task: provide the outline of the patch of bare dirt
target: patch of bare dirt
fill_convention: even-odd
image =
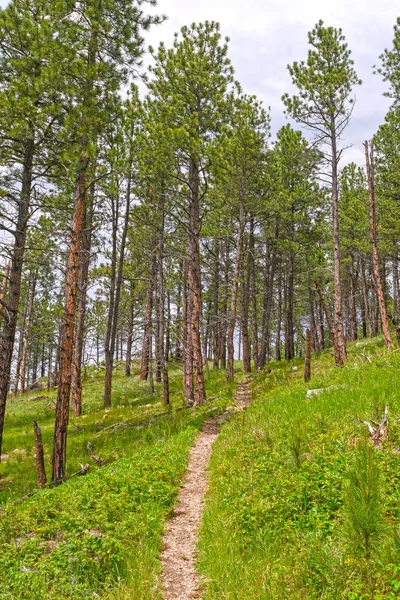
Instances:
[[[188,469],[172,516],[167,525],[164,540],[164,547],[161,557],[163,568],[163,600],[188,600],[201,598],[199,577],[195,569],[195,555],[198,533],[203,507],[203,500],[207,487],[207,479],[206,468],[211,455],[212,445],[218,436],[219,427],[217,418],[205,420],[203,428],[190,452]]]

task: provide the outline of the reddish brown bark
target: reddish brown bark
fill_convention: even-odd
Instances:
[[[87,295],[91,245],[92,235],[92,214],[95,190],[95,186],[93,182],[90,187],[90,195],[88,205],[85,209],[83,228],[81,239],[81,253],[79,270],[78,291],[78,300],[75,331],[74,336],[74,345],[71,372],[72,404],[72,408],[75,416],[80,416],[82,411],[82,374],[81,376],[84,341],[85,322],[86,314],[86,301]]]
[[[377,245],[376,222],[375,188],[374,175],[374,149],[373,142],[364,142],[366,162],[369,193],[370,215],[370,239],[372,250],[373,271],[377,297],[378,301],[385,343],[386,347],[389,348],[392,346],[392,340],[389,325],[381,276],[379,266],[379,255]]]
[[[52,469],[52,481],[59,484],[64,480],[66,473],[66,455],[67,433],[69,417],[69,407],[71,387],[71,370],[73,350],[73,344],[78,285],[80,257],[80,243],[83,224],[85,203],[87,170],[88,166],[87,139],[82,144],[82,156],[80,162],[75,189],[74,210],[72,222],[71,238],[67,265],[66,288],[64,311],[64,322],[60,350],[60,365],[53,446]]]

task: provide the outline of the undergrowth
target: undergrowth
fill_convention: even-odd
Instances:
[[[182,409],[181,373],[178,368],[170,367],[172,407],[168,409],[162,406],[160,388],[153,396],[136,375],[127,379],[117,372],[114,378],[113,408],[106,412],[102,407],[103,372],[89,371],[85,380],[83,414],[79,419],[71,416],[67,460],[69,474],[78,471],[81,463],[91,462],[85,449],[88,440],[94,445],[94,454],[108,460],[108,464],[100,469],[93,462],[86,476],[72,478],[59,487],[36,491],[32,420],[38,420],[43,432],[46,463],[49,471],[54,415],[54,391],[46,399],[30,402],[26,399],[40,392],[33,392],[9,405],[7,413],[4,446],[6,457],[1,466],[2,482],[0,513],[0,599],[21,599],[100,598],[147,600],[159,598],[160,547],[164,522],[172,508],[187,464],[189,449],[205,417],[223,411],[226,405],[232,403],[232,388],[226,385],[223,373],[211,372],[207,380],[208,404],[202,408]],[[30,497],[17,501],[21,495],[31,493]]]
[[[210,484],[199,544],[199,567],[205,582],[204,600],[242,600],[327,599],[332,600],[391,599],[400,598],[400,538],[399,533],[400,515],[399,456],[395,448],[400,447],[400,394],[397,384],[400,367],[399,351],[386,352],[380,340],[349,346],[349,359],[343,369],[334,369],[332,356],[324,353],[313,360],[313,378],[307,386],[302,382],[301,362],[271,364],[271,374],[257,374],[253,380],[253,404],[247,411],[245,419],[234,420],[225,427],[215,445],[210,468]],[[366,428],[362,421],[381,420],[387,402],[390,410],[389,441],[380,452],[365,440]],[[325,390],[306,399],[306,390],[319,388]]]

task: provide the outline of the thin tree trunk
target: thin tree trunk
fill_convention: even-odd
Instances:
[[[226,344],[228,321],[228,307],[230,272],[230,245],[227,239],[225,250],[225,258],[224,289],[222,308],[222,313],[220,321],[220,343],[219,345],[221,368],[226,370],[227,364],[227,344]]]
[[[125,256],[125,249],[130,215],[131,193],[131,177],[133,160],[132,156],[129,163],[129,169],[127,181],[127,186],[125,206],[125,215],[123,228],[122,232],[115,289],[115,296],[113,305],[112,322],[109,345],[106,349],[106,376],[105,381],[104,404],[105,407],[111,406],[111,391],[113,363],[116,336],[118,320],[120,299],[122,286],[123,274],[123,268]]]
[[[33,422],[35,445],[36,462],[38,487],[41,489],[45,487],[47,480],[45,469],[44,456],[44,452],[42,440],[41,430],[37,423],[38,422]]]
[[[159,283],[158,287],[159,294],[158,309],[159,307],[158,322],[158,327],[159,331],[158,340],[159,347],[158,352],[158,359],[160,362],[160,368],[163,386],[163,402],[165,406],[170,405],[169,390],[169,385],[168,370],[165,355],[164,341],[165,333],[165,298],[164,263],[164,250],[165,216],[165,193],[162,189],[160,196],[160,214],[159,237]]]
[[[130,378],[131,372],[132,348],[133,343],[134,325],[134,308],[135,304],[134,295],[134,289],[135,289],[133,281],[131,281],[130,286],[130,298],[128,318],[127,329],[127,342],[125,362],[125,376]]]
[[[398,257],[394,257],[392,262],[393,272],[393,325],[397,325],[399,321],[399,280]]]
[[[253,215],[250,220],[249,250],[249,268],[250,284],[251,306],[252,335],[253,351],[253,355],[254,371],[258,370],[259,366],[258,358],[259,356],[258,333],[257,303],[256,273],[255,272],[255,235],[254,231],[255,227]]]
[[[305,360],[304,369],[304,380],[306,383],[310,381],[311,377],[311,363],[312,341],[312,336],[311,331],[307,328],[306,335]]]
[[[279,361],[281,360],[281,334],[282,312],[282,275],[279,269],[279,272],[277,284],[278,297],[277,295],[277,308],[276,331],[276,339],[275,352],[276,360]]]
[[[81,158],[77,176],[70,246],[67,266],[66,287],[64,311],[64,323],[60,348],[60,369],[56,408],[52,464],[52,481],[59,484],[64,480],[66,473],[66,454],[67,434],[69,415],[69,408],[71,385],[71,372],[76,305],[77,300],[80,254],[80,243],[84,217],[87,171],[89,159],[88,146],[89,142],[86,138],[81,144]]]
[[[190,188],[191,192],[190,213],[189,242],[189,266],[188,271],[189,293],[192,308],[191,317],[191,331],[193,350],[193,361],[195,385],[195,405],[200,405],[205,403],[206,399],[204,380],[200,329],[201,309],[202,302],[201,293],[201,279],[200,256],[200,225],[199,174],[199,166],[197,160],[192,158],[190,168]]]
[[[183,300],[182,331],[183,357],[183,362],[184,394],[187,406],[193,405],[194,401],[193,378],[193,341],[191,333],[191,324],[192,307],[191,298],[188,292],[188,260],[185,259],[183,273]]]
[[[264,368],[268,355],[270,332],[270,322],[273,298],[273,290],[276,266],[276,250],[275,247],[271,253],[267,252],[267,255],[270,254],[270,258],[269,263],[266,264],[264,290],[264,297],[263,314],[262,329],[259,359],[259,367],[260,369]],[[276,235],[278,235],[278,227],[277,229]]]
[[[5,301],[8,285],[9,281],[10,269],[10,264],[11,263],[7,262],[5,268],[3,276],[2,284],[0,294],[0,325],[1,325],[3,314],[3,308]]]
[[[289,258],[288,265],[287,287],[286,306],[286,320],[285,351],[285,360],[291,360],[294,356],[294,324],[293,307],[294,285],[294,256],[292,253]]]
[[[385,344],[388,349],[392,346],[392,340],[389,325],[381,277],[379,267],[379,257],[377,245],[376,226],[375,186],[374,179],[374,153],[373,142],[364,142],[365,151],[367,172],[369,193],[370,213],[370,240],[372,248],[372,252],[373,268],[376,291],[379,307]]]
[[[323,309],[330,333],[335,355],[336,355],[337,351],[336,336],[336,332],[330,316],[329,311],[325,302],[322,290],[318,282],[315,280],[315,285],[319,296],[321,305]]]
[[[153,293],[155,273],[155,256],[152,256],[151,263],[148,279],[146,298],[146,305],[144,329],[144,337],[142,349],[141,370],[140,379],[143,381],[147,380],[149,371],[150,341],[152,325],[153,301]]]
[[[232,286],[231,303],[230,317],[227,338],[227,350],[228,354],[227,373],[227,381],[232,382],[234,378],[234,334],[236,322],[237,305],[239,282],[242,258],[244,230],[244,219],[243,198],[240,199],[240,213],[239,220],[237,244],[236,259],[234,275]]]
[[[251,261],[250,250],[248,247],[247,258],[247,264],[242,266],[241,291],[241,329],[242,337],[243,359],[243,365],[244,373],[251,373],[251,353],[249,331],[248,325],[249,315],[250,274],[251,267],[250,266]]]
[[[27,304],[28,307],[23,334],[23,343],[21,360],[20,373],[20,395],[24,394],[26,389],[26,368],[28,352],[28,347],[30,330],[31,322],[33,311],[35,295],[37,277],[36,272],[33,277],[32,284],[29,295],[29,300]]]
[[[22,270],[24,258],[26,237],[32,186],[32,171],[35,148],[34,139],[25,141],[21,192],[18,204],[18,212],[12,253],[9,286],[7,297],[2,309],[4,323],[0,341],[0,455],[1,457],[2,442],[6,404],[9,387],[14,343],[18,317]]]
[[[213,273],[213,317],[212,321],[213,343],[213,369],[218,369],[219,367],[221,350],[220,346],[221,328],[221,324],[219,320],[219,302],[220,280],[220,267],[219,263],[220,257],[220,243],[218,237],[215,242],[214,252],[215,258]]]
[[[92,234],[92,213],[94,204],[95,184],[92,182],[90,189],[89,201],[84,213],[84,220],[81,241],[81,253],[79,270],[78,293],[78,299],[76,321],[74,337],[74,344],[71,371],[72,407],[75,417],[80,416],[82,409],[82,378],[81,374],[84,344],[84,338],[88,281]]]
[[[340,243],[338,193],[338,158],[336,134],[334,125],[332,122],[332,135],[331,139],[332,147],[332,208],[333,230],[333,242],[334,250],[333,254],[335,299],[334,302],[334,319],[335,341],[335,364],[342,367],[347,357],[343,328],[342,303],[342,294],[340,270]],[[334,115],[331,116],[333,122],[335,118]]]

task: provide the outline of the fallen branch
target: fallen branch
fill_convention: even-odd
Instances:
[[[90,458],[100,467],[104,466],[107,462],[107,460],[103,460],[100,456],[96,457],[93,450],[94,450],[93,446],[91,442],[87,442],[87,450]]]
[[[382,440],[388,440],[388,416],[389,418],[388,404],[386,404],[384,416],[379,424],[376,424],[373,422],[377,427],[373,427],[370,422],[362,421],[368,428],[370,434],[370,438],[376,448],[380,450],[382,449]]]

